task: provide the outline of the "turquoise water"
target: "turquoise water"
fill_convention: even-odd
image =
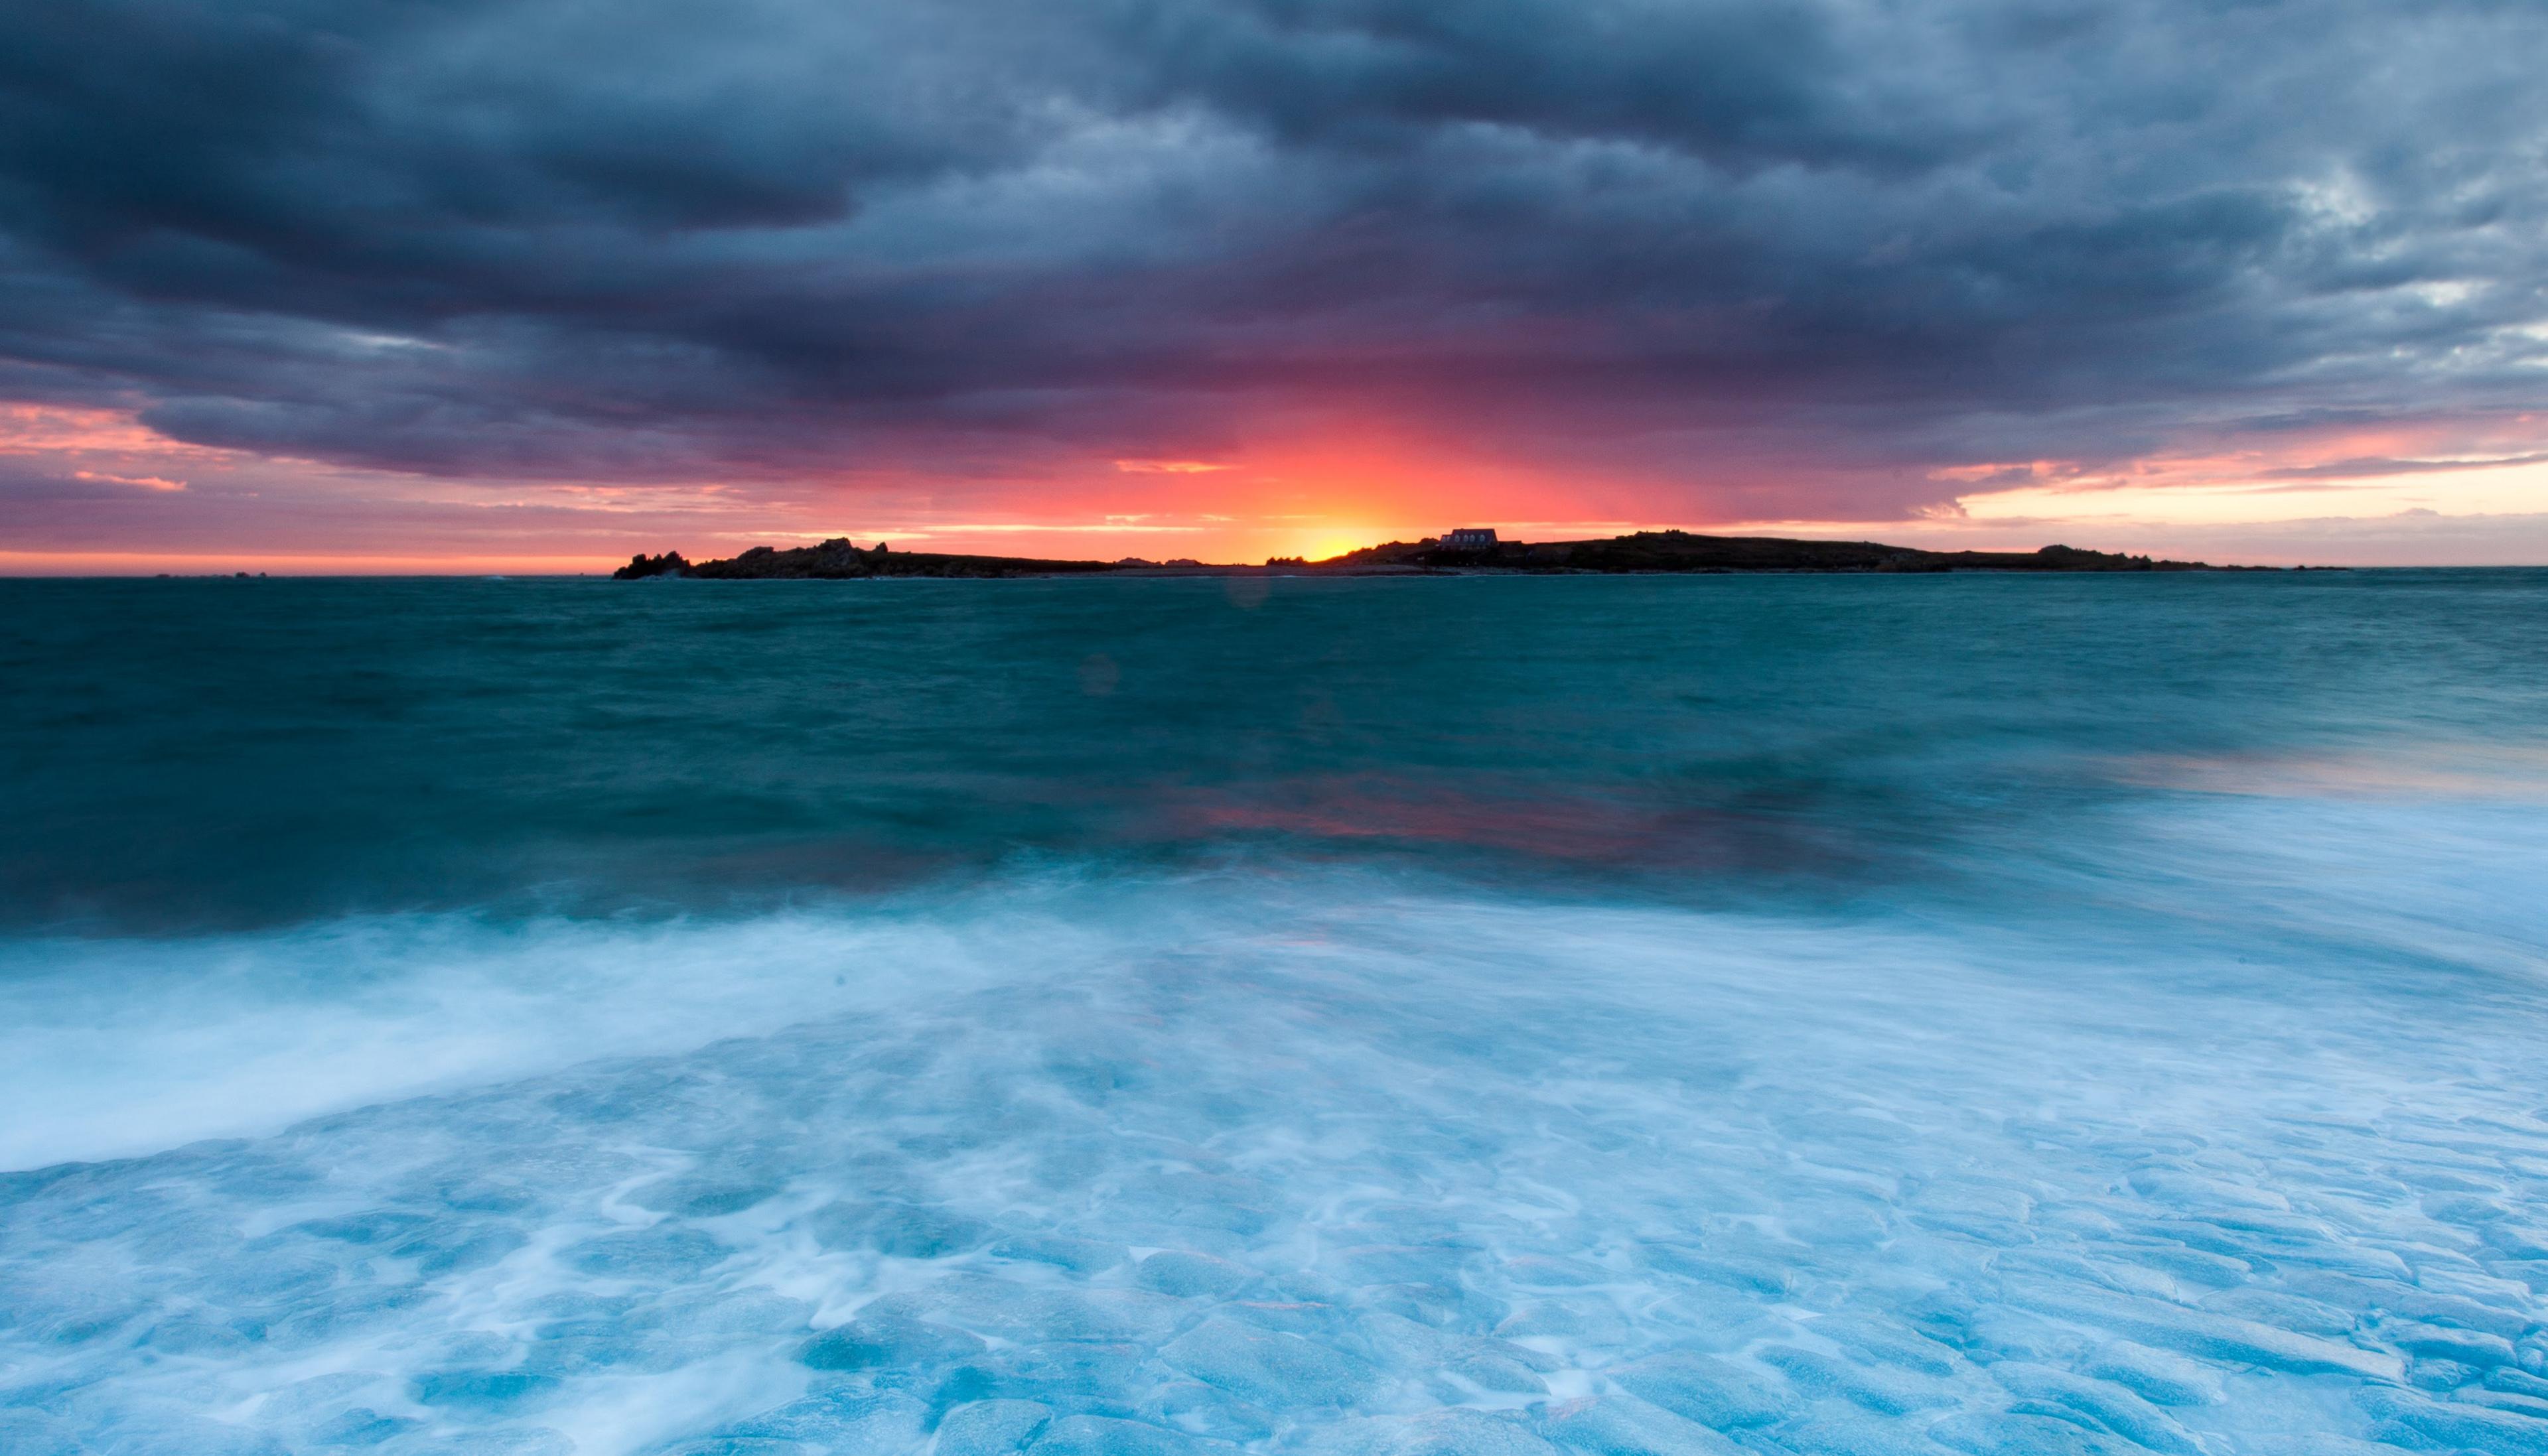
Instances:
[[[2548,1451],[2548,572],[2402,572],[2160,578],[1723,578],[609,584],[584,581],[0,582],[0,1450],[125,1452],[2115,1452]]]

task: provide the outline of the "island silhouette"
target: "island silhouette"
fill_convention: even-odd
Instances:
[[[1697,574],[1720,573],[2185,572],[2276,570],[2263,567],[2222,566],[2050,545],[2033,552],[1938,551],[1872,542],[1696,534],[1679,530],[1645,531],[1603,539],[1548,542],[1499,541],[1490,529],[1464,528],[1412,542],[1391,541],[1319,561],[1275,557],[1260,565],[1050,559],[891,550],[885,542],[863,548],[842,537],[796,548],[758,546],[730,558],[691,562],[677,551],[634,556],[613,579],[691,578],[717,580],[853,579],[887,577],[1005,578],[1103,575],[1157,577],[1258,575]]]

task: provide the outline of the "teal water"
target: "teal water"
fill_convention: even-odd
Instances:
[[[1716,578],[615,584],[570,580],[1,582],[0,1175],[0,1449],[37,1451],[2548,1451],[2548,572],[2499,571],[2078,578]]]

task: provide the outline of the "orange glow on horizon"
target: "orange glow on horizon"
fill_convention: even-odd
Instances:
[[[1339,526],[1323,528],[1311,535],[1303,547],[1292,553],[1310,561],[1321,561],[1341,556],[1358,549],[1385,541],[1400,533],[1380,532],[1358,527]]]
[[[1337,416],[1254,421],[1235,443],[1185,453],[1088,452],[1065,461],[1022,456],[1008,472],[953,475],[914,461],[787,480],[463,480],[187,445],[145,426],[132,410],[0,402],[0,459],[89,489],[0,543],[0,574],[606,574],[636,553],[678,550],[696,561],[843,536],[906,550],[1082,560],[1320,561],[1390,540],[1413,541],[1459,526],[1493,527],[1509,540],[1600,538],[1645,529],[1886,540],[1945,549],[2029,549],[2055,541],[2099,549],[2250,561],[2548,560],[2548,416],[2528,414],[2200,438],[2131,459],[1978,459],[1912,470],[1829,472],[1733,457],[1679,466],[1623,451],[1603,466],[1494,453],[1477,444]]]

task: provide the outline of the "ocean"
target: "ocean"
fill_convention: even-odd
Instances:
[[[2548,1452],[2548,571],[2392,571],[2239,575],[713,582],[538,580],[0,581],[0,1451],[189,1456],[348,1451],[594,1456],[1068,1453],[2187,1453]]]

